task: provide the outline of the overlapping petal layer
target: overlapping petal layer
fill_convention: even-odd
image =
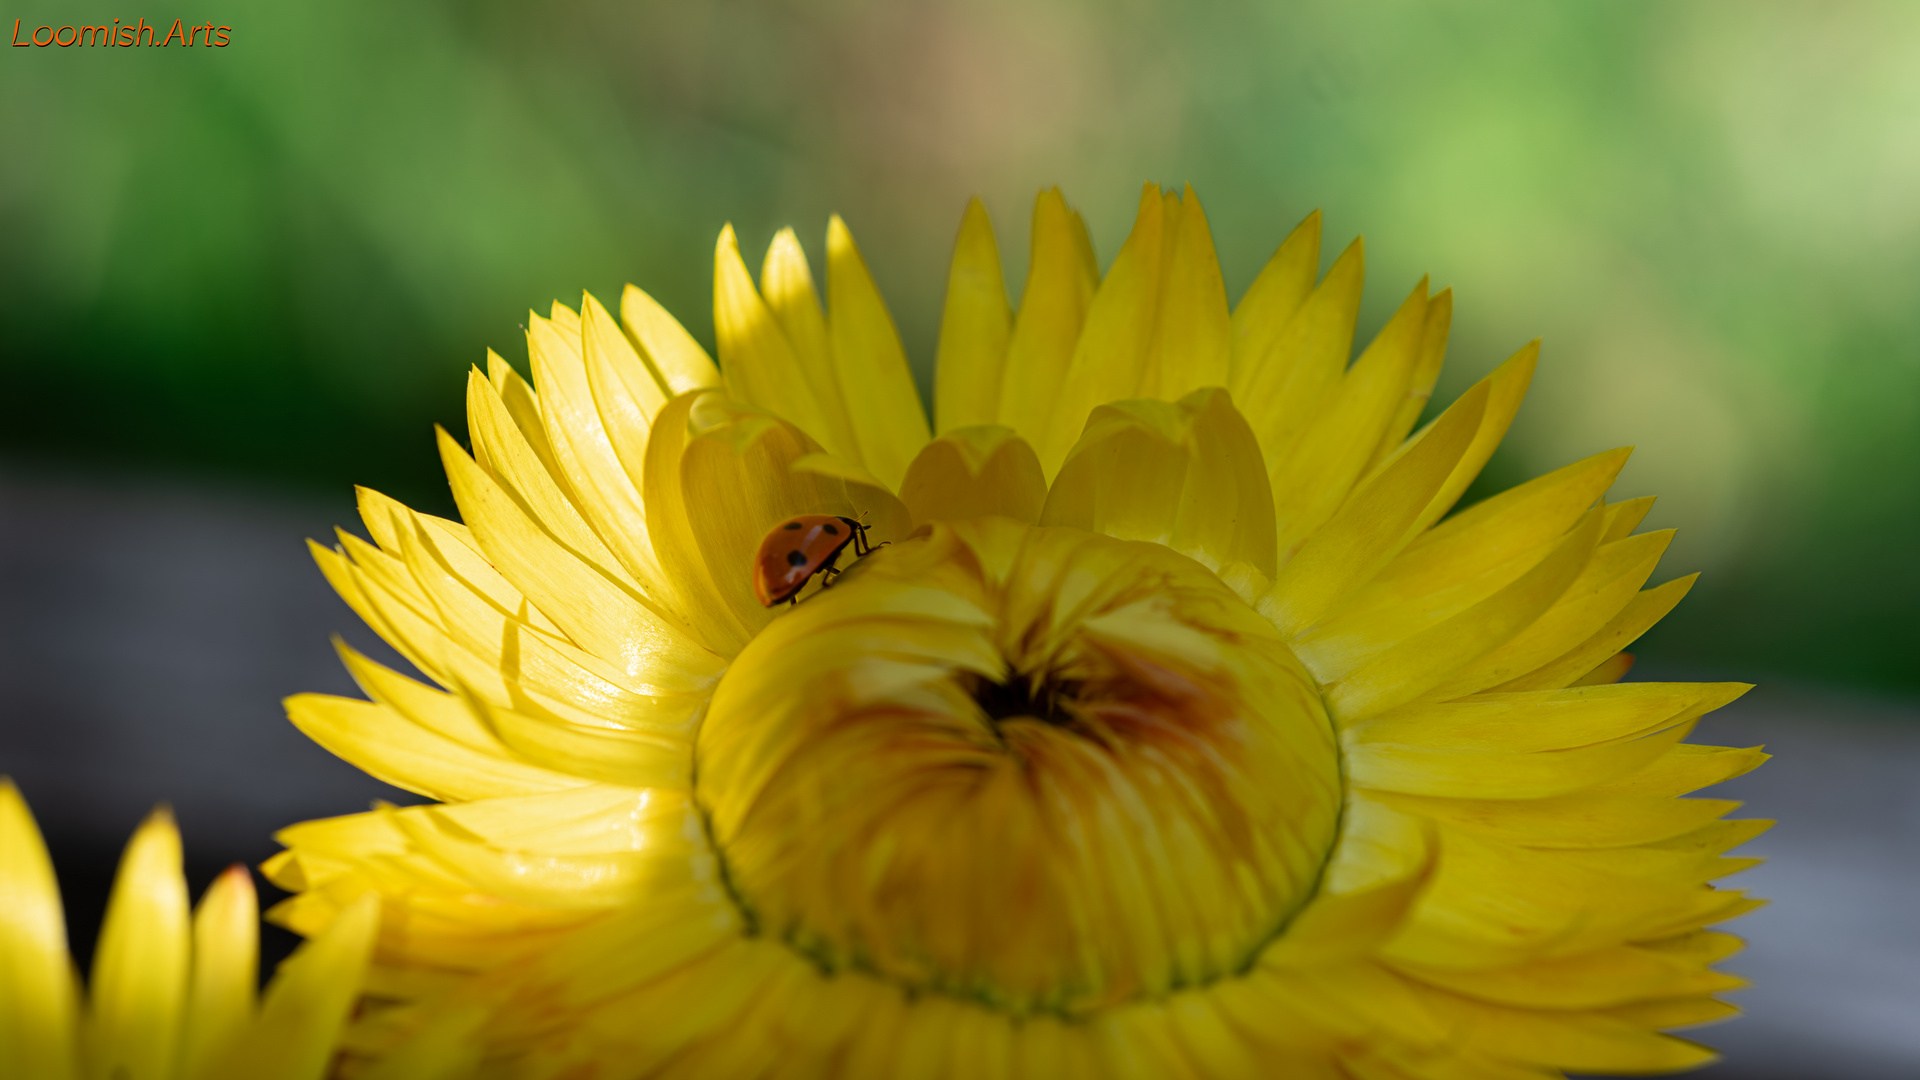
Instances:
[[[441,439],[463,525],[362,493],[368,535],[316,553],[334,586],[434,687],[347,654],[370,703],[304,695],[289,702],[294,722],[338,753],[441,804],[296,825],[270,872],[296,895],[276,917],[311,934],[370,892],[386,910],[368,1006],[352,1034],[350,1069],[369,1076],[1266,1076],[1434,1080],[1684,1068],[1709,1054],[1659,1031],[1720,1016],[1730,938],[1704,928],[1754,904],[1711,883],[1746,864],[1723,854],[1764,826],[1723,820],[1732,803],[1679,797],[1755,766],[1764,755],[1682,742],[1697,719],[1743,687],[1622,683],[1626,646],[1684,595],[1691,578],[1645,589],[1668,536],[1635,533],[1647,500],[1603,501],[1625,452],[1603,453],[1448,516],[1508,428],[1536,363],[1529,345],[1418,429],[1444,353],[1451,299],[1421,283],[1351,363],[1363,267],[1357,242],[1318,279],[1320,219],[1307,219],[1230,311],[1198,200],[1148,187],[1132,235],[1103,277],[1079,219],[1053,191],[1038,200],[1024,296],[1010,307],[985,210],[969,206],[954,257],[929,430],[892,321],[843,222],[829,227],[824,307],[798,239],[783,231],[754,281],[729,230],[715,260],[718,367],[656,303],[629,287],[619,321],[593,300],[529,319],[530,386],[496,357],[469,381],[471,452]],[[751,593],[751,559],[766,531],[797,513],[861,519],[881,549],[791,612],[762,609]]]

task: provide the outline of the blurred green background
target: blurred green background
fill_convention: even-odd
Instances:
[[[729,219],[753,254],[790,222],[816,253],[828,213],[845,214],[885,290],[925,381],[951,241],[968,194],[987,199],[1017,292],[1032,194],[1056,182],[1087,215],[1104,260],[1119,247],[1142,179],[1194,184],[1205,202],[1235,296],[1288,229],[1315,206],[1327,212],[1329,259],[1355,233],[1370,244],[1369,332],[1424,272],[1457,291],[1447,396],[1537,335],[1546,347],[1535,389],[1490,477],[1506,484],[1615,444],[1639,447],[1615,494],[1660,494],[1652,525],[1682,528],[1659,578],[1705,569],[1703,583],[1645,646],[1657,658],[1750,676],[1920,689],[1920,474],[1920,5],[1822,3],[1162,3],[1104,0],[371,3],[367,0],[231,0],[214,11],[134,4],[17,3],[4,13],[10,26],[192,17],[234,27],[226,49],[9,48],[0,72],[0,460],[20,467],[194,474],[337,493],[355,481],[446,508],[428,424],[461,428],[462,372],[491,346],[519,363],[522,312],[588,288],[611,302],[624,280],[647,287],[708,343],[712,242]]]

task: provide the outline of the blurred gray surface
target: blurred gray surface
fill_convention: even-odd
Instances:
[[[0,769],[18,780],[54,850],[81,949],[90,940],[117,852],[136,822],[156,801],[171,801],[179,813],[196,888],[228,861],[257,862],[273,851],[270,831],[295,820],[364,809],[373,797],[413,802],[312,745],[285,721],[278,700],[301,690],[354,693],[327,640],[336,631],[377,657],[397,663],[326,586],[301,542],[356,521],[350,494],[315,502],[175,483],[34,475],[0,469]],[[1776,759],[1713,792],[1749,803],[1741,816],[1775,817],[1781,824],[1744,850],[1771,861],[1729,882],[1771,898],[1771,906],[1728,925],[1751,945],[1726,966],[1756,983],[1736,996],[1747,1016],[1690,1033],[1725,1052],[1725,1062],[1696,1075],[1723,1080],[1906,1080],[1920,1076],[1920,922],[1910,913],[1920,877],[1920,705],[1765,687],[1705,721],[1694,741],[1769,747]],[[1635,678],[1729,677],[1724,673],[1664,671],[1646,662]]]
[[[0,774],[12,775],[36,816],[60,874],[76,951],[87,955],[119,851],[137,823],[157,802],[171,802],[180,823],[195,894],[222,867],[238,860],[254,865],[277,850],[270,832],[296,820],[364,810],[372,799],[419,800],[366,776],[307,740],[286,721],[279,700],[303,689],[356,695],[329,642],[334,631],[390,663],[399,663],[330,590],[305,550],[304,537],[331,538],[333,525],[356,523],[351,490],[330,503],[145,480],[112,481],[27,475],[0,469]],[[288,944],[277,936],[268,942],[269,955]]]
[[[1776,826],[1740,851],[1769,861],[1726,882],[1769,899],[1769,906],[1725,925],[1750,945],[1724,966],[1754,983],[1731,997],[1747,1011],[1745,1016],[1688,1034],[1725,1052],[1726,1062],[1700,1075],[1758,1080],[1912,1080],[1920,1075],[1920,924],[1913,899],[1920,896],[1920,708],[1913,704],[1763,687],[1704,721],[1692,741],[1725,745],[1765,745],[1774,757],[1757,771],[1709,790],[1714,796],[1747,800],[1737,816],[1775,818]]]

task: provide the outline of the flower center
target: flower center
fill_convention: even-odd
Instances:
[[[861,970],[916,990],[965,996],[1006,1012],[1074,1014],[1216,980],[1246,966],[1312,891],[1337,829],[1341,782],[1333,734],[1312,683],[1270,625],[1201,566],[1161,546],[983,519],[947,526],[862,560],[837,585],[774,622],[741,653],[716,692],[696,747],[696,792],[736,901],[755,932],[780,938],[828,971]]]
[[[976,677],[970,693],[993,726],[999,732],[1001,722],[1019,719],[1035,719],[1063,726],[1072,724],[1074,716],[1071,707],[1078,697],[1079,685],[1070,683],[1049,683],[1036,687],[1031,680],[1015,676],[1009,683]]]

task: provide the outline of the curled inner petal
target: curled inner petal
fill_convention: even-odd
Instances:
[[[1313,889],[1337,829],[1340,783],[1333,732],[1311,683],[1272,627],[1201,566],[1160,546],[987,518],[937,527],[855,564],[840,584],[777,620],[743,651],[719,687],[698,739],[695,792],[723,858],[734,899],[758,932],[782,940],[826,970],[860,969],[907,987],[969,998],[1006,1012],[1081,1015],[1105,1005],[1212,982],[1246,967]]]

